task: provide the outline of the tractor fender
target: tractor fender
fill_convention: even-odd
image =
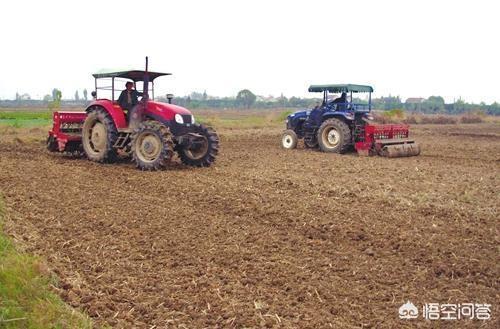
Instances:
[[[170,128],[172,126],[173,122],[173,120],[170,120],[166,118],[163,116],[156,114],[158,113],[153,113],[149,112],[144,115],[146,119],[147,120],[151,120],[159,122],[164,125]]]
[[[91,103],[85,110],[87,113],[97,106],[105,110],[111,117],[117,129],[127,128],[127,122],[124,111],[122,109],[118,104],[116,104],[109,100],[103,99],[99,99],[101,100],[96,100]]]
[[[322,122],[328,119],[329,119],[333,118],[338,119],[348,124],[350,124],[354,119],[354,117],[349,116],[349,113],[343,112],[327,112],[322,115]]]

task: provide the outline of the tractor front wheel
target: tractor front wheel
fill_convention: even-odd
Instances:
[[[323,122],[318,130],[317,137],[318,142],[321,150],[325,152],[334,153],[344,153],[348,151],[350,147],[351,143],[351,133],[348,125],[344,122],[337,119],[328,119]]]
[[[286,149],[293,149],[297,147],[298,139],[297,135],[294,130],[288,129],[283,132],[282,137],[282,147]]]
[[[101,162],[114,162],[117,158],[117,154],[113,146],[116,141],[118,133],[113,121],[107,112],[104,109],[98,108],[89,112],[84,122],[82,129],[82,139],[83,149],[88,158],[92,161]]]
[[[210,127],[203,125],[194,125],[194,130],[190,144],[185,146],[179,145],[177,147],[177,151],[182,162],[186,165],[198,167],[209,167],[215,160],[219,150],[219,139],[217,133]]]
[[[173,157],[173,147],[172,136],[169,129],[164,125],[158,122],[150,121],[140,123],[139,127],[134,130],[131,137],[131,149],[133,161],[136,163],[137,168],[144,170],[157,170],[165,168]]]

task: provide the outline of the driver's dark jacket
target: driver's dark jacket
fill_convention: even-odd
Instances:
[[[346,109],[347,108],[346,103],[347,100],[346,97],[339,97],[332,101],[327,103],[328,104],[323,104],[320,106],[315,107],[311,112],[309,116],[309,121],[315,124],[316,125],[320,125],[322,120],[322,116],[323,112],[328,111],[334,111],[338,110],[342,111]],[[336,106],[334,105],[337,104]]]
[[[126,89],[121,92],[121,93],[117,101],[124,111],[125,110],[131,110],[138,102],[138,97],[142,97],[144,93],[138,91],[134,89],[130,90],[130,95],[131,103],[128,102],[128,99],[127,94],[129,91]]]

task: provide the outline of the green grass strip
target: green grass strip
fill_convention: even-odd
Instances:
[[[0,194],[0,328],[25,328],[29,329],[48,328],[92,328],[92,323],[89,317],[73,309],[63,302],[59,296],[50,290],[50,285],[55,283],[55,278],[50,276],[46,273],[42,273],[43,263],[39,258],[17,251],[11,240],[4,234],[2,224],[5,218],[4,205]]]

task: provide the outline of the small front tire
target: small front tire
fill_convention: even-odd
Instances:
[[[296,134],[293,130],[289,129],[283,132],[281,142],[282,140],[282,147],[286,149],[294,149],[297,147],[298,139]]]
[[[197,136],[196,139],[191,141],[191,145],[184,146],[178,145],[176,148],[180,158],[183,164],[195,167],[210,167],[215,162],[219,149],[219,138],[216,132],[213,128],[200,124],[194,124],[194,135]]]

